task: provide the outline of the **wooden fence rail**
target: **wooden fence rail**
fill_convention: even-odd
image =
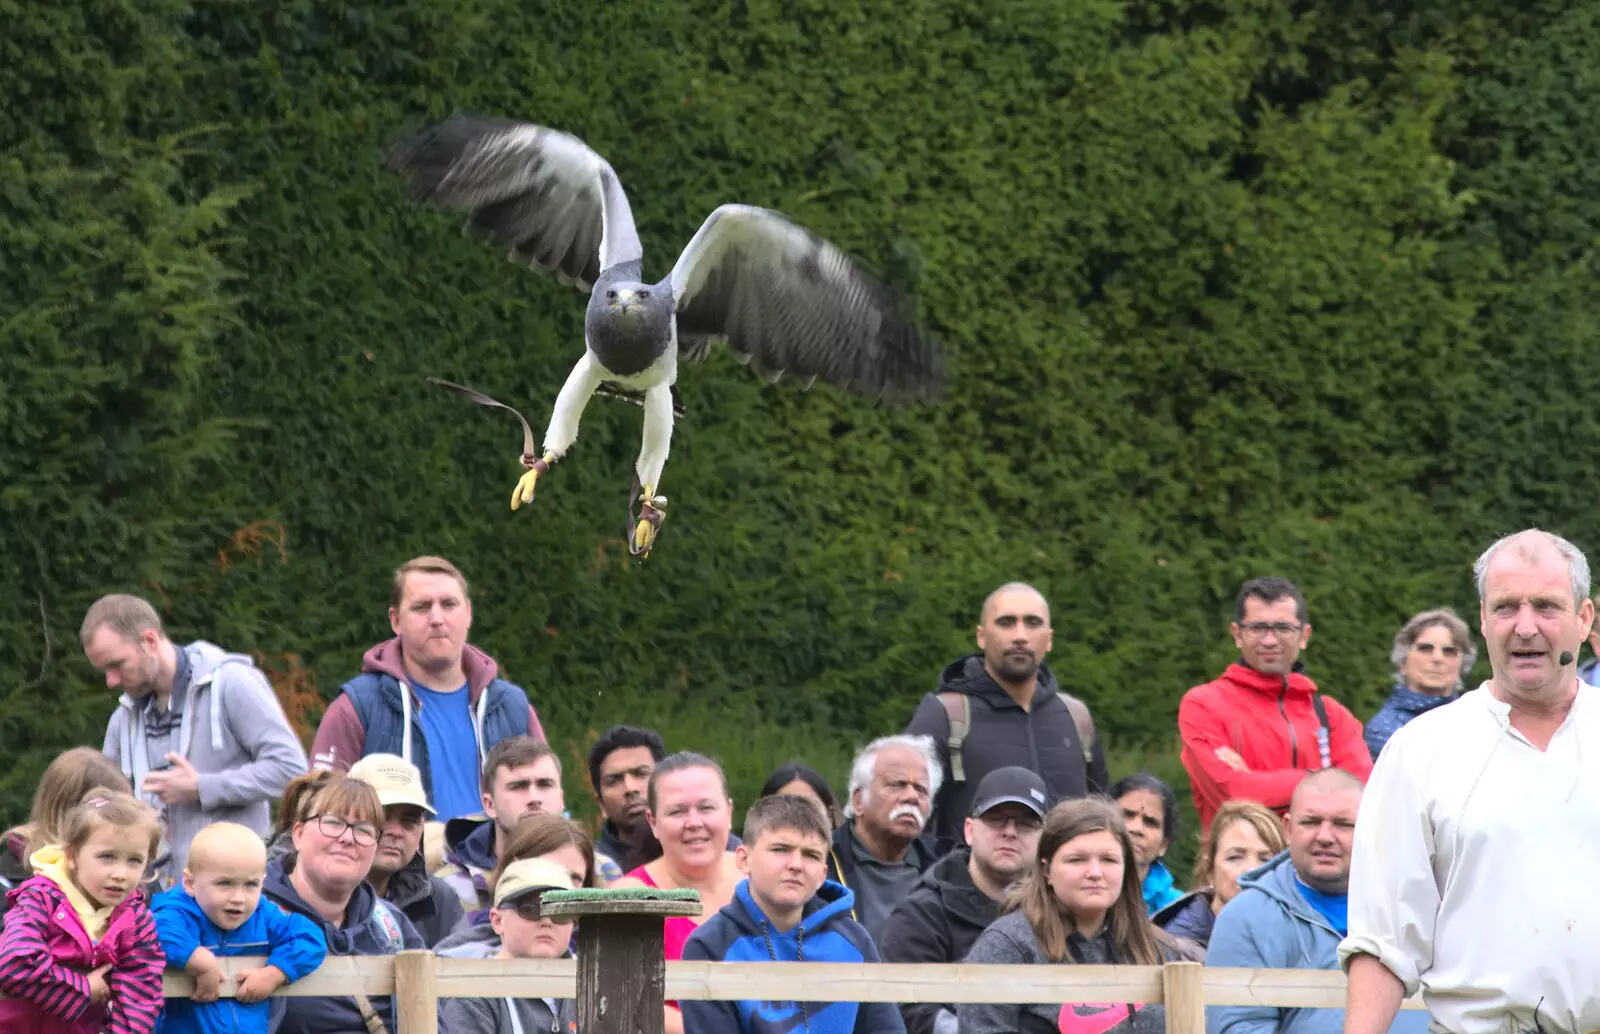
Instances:
[[[1098,1001],[1166,1003],[1169,1034],[1203,1034],[1205,1005],[1343,1008],[1346,978],[1338,971],[1208,968],[1192,963],[1174,963],[1161,967],[1060,965],[764,963],[667,962],[665,997],[692,1000],[769,1000],[980,1003]],[[422,951],[389,956],[329,957],[318,971],[276,993],[289,996],[394,995],[397,984],[402,989],[396,1004],[400,1029],[390,1034],[434,1034],[437,999],[465,997],[578,997],[576,960],[447,959]],[[192,991],[192,979],[178,971],[167,971],[164,994],[184,998]],[[264,964],[264,959],[231,958],[219,960],[229,974]],[[1422,1010],[1421,998],[1411,998],[1402,1007]]]

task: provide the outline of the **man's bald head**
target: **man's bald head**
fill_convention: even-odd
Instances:
[[[1293,792],[1285,830],[1289,855],[1300,880],[1308,886],[1327,894],[1342,894],[1347,892],[1354,832],[1363,788],[1362,782],[1347,771],[1331,768],[1311,773],[1302,779]]]
[[[1297,802],[1304,793],[1329,795],[1343,793],[1350,793],[1359,798],[1364,790],[1364,785],[1360,779],[1349,772],[1338,768],[1328,768],[1309,773],[1298,783],[1291,796],[1290,811],[1292,816]]]
[[[1013,609],[1019,604],[1043,615],[1046,626],[1049,626],[1049,604],[1040,591],[1029,584],[1021,582],[1011,582],[998,587],[985,597],[980,612],[980,625],[987,624],[996,608]]]
[[[983,651],[985,667],[990,677],[1007,687],[1016,687],[1014,693],[1031,694],[1035,674],[1053,644],[1049,607],[1043,595],[1030,585],[1014,581],[1000,587],[989,594],[982,607],[976,637],[977,646]]]

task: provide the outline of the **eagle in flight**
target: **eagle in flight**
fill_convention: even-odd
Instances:
[[[467,228],[507,251],[511,258],[590,293],[585,320],[585,349],[557,396],[540,455],[524,418],[523,473],[511,495],[512,510],[532,501],[538,479],[572,447],[586,403],[596,392],[638,401],[644,409],[642,441],[629,513],[631,554],[647,557],[664,519],[665,498],[656,495],[669,450],[674,417],[673,389],[680,360],[702,360],[716,341],[726,341],[735,356],[773,381],[788,373],[809,384],[817,379],[878,398],[903,399],[936,394],[942,383],[942,361],[937,345],[919,332],[898,297],[836,247],[776,212],[746,205],[726,204],[710,213],[661,282],[644,283],[641,246],[627,196],[609,163],[577,137],[540,125],[457,113],[398,143],[389,154],[389,167],[405,177],[414,196],[438,207],[467,211]],[[471,389],[435,381],[482,404],[517,411]]]

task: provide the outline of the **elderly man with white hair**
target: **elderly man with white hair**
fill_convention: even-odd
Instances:
[[[830,852],[828,878],[847,885],[855,895],[854,918],[864,926],[877,944],[883,925],[896,905],[909,894],[922,874],[938,857],[923,835],[942,777],[942,769],[933,740],[926,736],[896,735],[875,740],[860,751],[853,762],[845,811],[847,821],[835,831]]]
[[[1530,529],[1497,541],[1476,562],[1481,628],[1492,666],[1492,679],[1453,703],[1418,716],[1388,740],[1370,780],[1356,824],[1349,896],[1349,933],[1338,952],[1349,977],[1344,1034],[1380,1034],[1388,1029],[1403,996],[1422,989],[1434,1031],[1443,1034],[1579,1034],[1600,1029],[1600,898],[1594,893],[1592,864],[1600,838],[1600,690],[1580,682],[1573,669],[1574,655],[1591,630],[1595,615],[1587,559],[1570,541]]]

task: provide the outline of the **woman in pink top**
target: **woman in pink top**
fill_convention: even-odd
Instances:
[[[681,960],[684,945],[697,926],[729,903],[742,876],[731,853],[726,850],[732,821],[732,802],[723,770],[715,761],[702,755],[681,751],[656,764],[647,787],[647,820],[662,847],[663,857],[631,871],[611,886],[697,890],[703,909],[700,917],[672,917],[665,919],[665,958],[670,961]],[[682,1016],[675,1003],[668,1003],[666,1010],[666,1034],[683,1034]]]

